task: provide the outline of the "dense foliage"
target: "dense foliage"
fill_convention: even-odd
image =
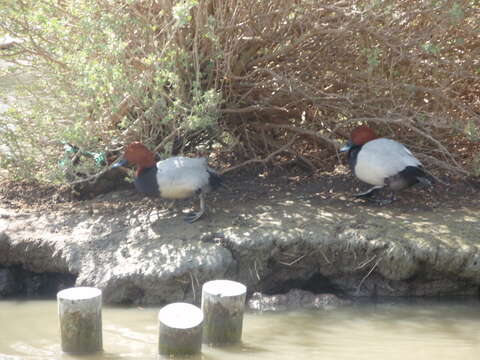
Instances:
[[[382,135],[395,137],[406,143],[429,167],[463,176],[480,173],[480,4],[473,0],[380,1],[278,0],[124,0],[120,1],[98,0],[5,0],[0,6],[0,31],[19,40],[16,46],[0,51],[0,57],[11,65],[0,70],[1,81],[12,78],[22,86],[5,86],[0,103],[9,104],[9,110],[0,114],[0,139],[5,149],[1,153],[1,165],[12,176],[64,181],[74,163],[88,173],[97,173],[104,164],[93,156],[80,163],[63,151],[65,143],[72,144],[86,153],[97,154],[116,149],[133,139],[141,141],[162,154],[194,153],[215,154],[217,159],[227,159],[233,167],[259,162],[275,163],[297,161],[311,168],[326,168],[337,161],[336,144],[344,140],[352,126],[363,122],[375,125]]]

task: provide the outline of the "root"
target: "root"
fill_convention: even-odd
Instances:
[[[356,291],[357,295],[360,293],[361,286],[362,286],[364,282],[370,275],[373,272],[380,262],[381,261],[383,260],[383,257],[380,257],[368,272],[361,280],[358,286],[357,287]],[[373,259],[373,258],[369,260],[369,261]]]

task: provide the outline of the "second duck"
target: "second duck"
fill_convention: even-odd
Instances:
[[[354,129],[351,134],[349,142],[345,146],[340,149],[340,152],[348,152],[347,159],[350,168],[357,178],[366,183],[374,186],[363,193],[354,195],[357,197],[369,197],[378,190],[386,187],[394,191],[400,190],[419,183],[431,186],[434,181],[433,177],[424,171],[419,160],[402,144],[394,140],[383,138],[378,138],[373,130],[367,126],[361,126]],[[393,193],[391,198],[387,200],[377,201],[378,203],[387,204],[395,200],[395,194]]]
[[[137,190],[149,196],[158,196],[169,199],[183,199],[198,195],[200,199],[200,211],[187,214],[185,221],[192,223],[200,218],[205,213],[205,194],[217,188],[221,185],[221,176],[208,166],[205,158],[172,157],[167,159],[156,162],[154,153],[150,151],[147,147],[139,142],[133,142],[126,147],[123,157],[114,164],[113,167],[124,166],[127,162],[136,166],[136,170],[134,183]]]

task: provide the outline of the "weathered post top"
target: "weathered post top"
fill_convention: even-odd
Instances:
[[[179,303],[173,303],[165,306],[159,311],[158,318],[163,324],[169,327],[180,329],[185,329],[194,327],[199,325],[203,320],[203,314],[197,306],[187,303],[177,302]]]
[[[210,295],[215,295],[223,297],[236,297],[245,294],[247,289],[246,286],[238,282],[230,280],[214,280],[206,282],[203,286],[202,290]]]
[[[64,289],[57,293],[57,299],[72,300],[76,301],[87,300],[101,296],[102,293],[100,289],[92,287],[74,287],[72,288]]]

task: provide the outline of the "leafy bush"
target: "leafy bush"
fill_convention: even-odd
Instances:
[[[1,53],[2,58],[17,65],[11,71],[22,71],[25,86],[17,87],[17,100],[9,111],[0,115],[0,138],[10,151],[2,156],[2,166],[8,168],[11,175],[63,181],[66,170],[57,166],[63,151],[61,141],[69,142],[86,151],[97,152],[112,150],[133,139],[141,141],[164,155],[210,150],[214,147],[230,157],[237,166],[250,163],[298,160],[312,168],[324,167],[336,161],[336,143],[348,136],[349,129],[359,123],[373,123],[382,135],[392,136],[404,142],[418,154],[419,158],[440,170],[462,175],[477,172],[480,131],[480,40],[478,30],[479,3],[474,1],[378,1],[280,0],[270,1],[248,0],[140,0],[107,1],[7,0],[0,8],[0,30],[22,40],[19,45]],[[101,165],[92,161],[85,171],[95,174]]]
[[[9,2],[6,7],[6,21],[2,26],[8,33],[26,40],[5,56],[23,69],[30,68],[30,72],[37,75],[35,80],[17,88],[17,96],[26,100],[19,102],[1,118],[2,138],[11,151],[4,163],[13,165],[10,169],[20,177],[35,176],[61,180],[63,175],[55,171],[58,159],[62,157],[62,142],[74,144],[82,149],[100,152],[134,139],[142,141],[152,147],[162,141],[166,152],[179,152],[184,147],[198,145],[195,141],[199,134],[216,127],[221,96],[213,84],[201,83],[205,77],[193,55],[190,42],[184,44],[189,10],[198,4],[194,1],[172,6],[167,13],[156,4],[127,1],[120,5],[103,1],[79,2],[35,1]],[[90,173],[100,170],[93,166]],[[26,90],[30,96],[21,92]]]

